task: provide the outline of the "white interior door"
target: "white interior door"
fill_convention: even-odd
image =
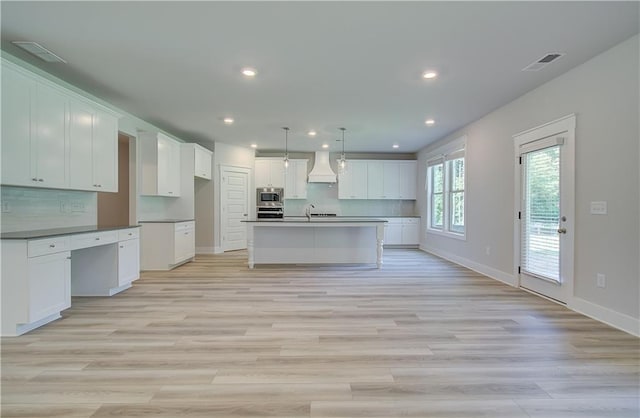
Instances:
[[[248,188],[249,170],[238,168],[225,167],[221,169],[221,230],[222,234],[221,238],[223,251],[243,249],[247,249],[247,229],[246,224],[240,221],[246,220],[248,215]]]
[[[574,214],[573,133],[576,119],[572,118],[551,123],[516,136],[516,154],[519,174],[517,242],[516,254],[520,286],[566,304],[572,292],[573,276],[573,218]]]

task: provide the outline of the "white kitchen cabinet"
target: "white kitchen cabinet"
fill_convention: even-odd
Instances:
[[[9,68],[3,68],[2,83],[2,184],[33,187],[68,188],[68,181],[66,143],[66,119],[67,99],[61,92],[49,86],[37,83],[22,74]]]
[[[179,197],[180,193],[181,166],[180,161],[180,143],[160,133],[150,132],[140,132],[139,138],[140,142],[141,180],[141,195],[156,196]]]
[[[118,244],[118,286],[123,286],[136,280],[139,278],[140,266],[140,249],[139,240],[136,233],[136,238],[120,241]]]
[[[403,218],[402,225],[402,239],[401,243],[404,245],[419,245],[420,241],[420,218]]]
[[[195,224],[193,221],[171,222],[161,222],[150,221],[146,222],[141,222],[142,227],[141,234],[141,266],[142,270],[170,270],[181,264],[191,260],[195,255]]]
[[[399,182],[399,194],[398,198],[404,200],[415,200],[417,191],[417,161],[400,161],[398,164],[399,174],[398,178]]]
[[[95,115],[93,127],[93,133],[92,172],[93,180],[98,187],[97,191],[104,192],[118,192],[118,119],[112,115],[98,110]]]
[[[400,199],[400,192],[399,188],[400,180],[399,162],[395,161],[384,161],[383,164],[383,199]]]
[[[301,160],[290,160],[290,165],[285,175],[285,180],[284,195],[285,199],[307,199],[307,172],[308,160],[303,159]]]
[[[368,161],[368,176],[367,199],[415,200],[416,196],[416,161],[392,160],[385,160],[371,161]]]
[[[31,173],[31,158],[32,148],[35,153],[36,147],[32,140],[35,136],[33,129],[31,115],[35,106],[36,82],[23,74],[3,65],[1,78],[2,96],[2,120],[1,127],[2,139],[1,143],[2,153],[2,184],[37,186],[37,181]]]
[[[32,323],[43,319],[51,315],[54,315],[71,306],[70,285],[70,252],[67,251],[58,253],[30,258],[28,262],[29,269],[27,278],[28,294],[27,305],[28,311],[28,315],[25,319],[25,323]]]
[[[384,245],[415,246],[419,245],[420,237],[420,218],[412,217],[398,217],[396,218],[388,218],[385,230],[385,234]]]
[[[338,199],[367,199],[368,187],[367,161],[353,160],[349,160],[347,163],[347,170],[338,174]]]
[[[67,188],[69,184],[67,174],[66,131],[67,109],[68,98],[57,89],[38,82],[36,90],[35,131],[35,138],[31,138],[36,147],[31,153],[31,170],[32,178],[37,180],[37,187],[58,188]]]
[[[9,336],[20,335],[44,324],[59,318],[61,311],[68,308],[71,304],[70,287],[71,272],[70,267],[70,254],[67,237],[59,237],[52,239],[2,241],[2,336]]]
[[[255,158],[255,185],[257,188],[262,187],[270,187],[285,188],[285,178],[284,163],[282,158]]]
[[[87,103],[77,100],[71,100],[69,104],[69,128],[68,132],[69,144],[69,156],[70,188],[74,189],[107,192],[118,192],[117,173],[118,156],[117,129],[117,119],[110,115],[99,111]]]
[[[117,191],[117,115],[103,107],[2,59],[2,184],[32,187],[109,191]],[[103,187],[94,187],[100,183]]]
[[[177,264],[194,257],[195,255],[195,225],[193,221],[185,222],[176,223],[174,229],[174,238],[175,242],[173,264]]]
[[[367,199],[385,199],[384,180],[384,161],[369,161],[367,164]]]
[[[212,155],[213,153],[209,150],[197,144],[193,144],[194,146],[194,176],[205,179],[211,180],[212,176]]]
[[[384,245],[402,245],[402,218],[388,218],[385,228]]]

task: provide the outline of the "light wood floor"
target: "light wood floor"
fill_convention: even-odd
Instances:
[[[223,417],[227,416],[320,417],[639,417],[639,340],[560,306],[416,250],[386,250],[382,271],[366,266],[331,267],[267,266],[248,271],[245,252],[197,257],[196,261],[167,273],[145,273],[132,289],[111,298],[75,298],[62,319],[21,337],[2,339],[2,417]]]

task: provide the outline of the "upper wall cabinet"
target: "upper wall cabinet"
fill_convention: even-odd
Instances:
[[[2,184],[7,185],[64,189],[108,191],[117,191],[117,114],[102,106],[31,73],[7,61],[2,59]]]
[[[307,172],[308,160],[304,159],[290,160],[290,165],[285,174],[285,182],[284,193],[285,199],[307,199]]]
[[[72,189],[91,190],[106,192],[118,192],[117,163],[118,148],[117,135],[117,120],[109,115],[98,111],[86,103],[73,99],[69,104],[69,133],[70,185]]]
[[[257,188],[262,187],[273,187],[284,188],[285,186],[284,164],[282,158],[255,158],[255,185]]]
[[[150,132],[139,132],[140,147],[141,177],[141,195],[155,196],[180,197],[180,178],[181,172],[180,155],[180,143],[160,133]]]
[[[367,161],[351,160],[347,162],[347,169],[343,172],[338,174],[338,199],[367,199],[368,180],[367,165]]]
[[[416,161],[398,160],[350,160],[347,164],[347,171],[339,176],[338,191],[339,199],[364,199],[387,200],[416,200],[417,168]]]
[[[210,180],[212,177],[212,151],[209,150],[199,145],[194,144],[194,176],[197,177]]]

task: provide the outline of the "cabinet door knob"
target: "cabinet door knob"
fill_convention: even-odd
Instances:
[[[34,181],[38,181],[38,179],[37,178],[33,178],[30,180]]]
[[[38,179],[39,182],[43,182],[44,180],[41,178]]]
[[[101,239],[98,237],[96,237],[95,240],[98,241]]]
[[[120,245],[119,248],[124,248],[124,246]]]
[[[128,233],[129,236],[133,236],[132,235],[131,231],[130,233]]]
[[[55,244],[50,244],[49,247],[51,248],[55,248]]]

